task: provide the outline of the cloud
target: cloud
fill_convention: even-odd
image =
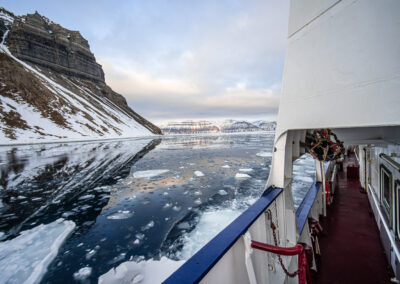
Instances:
[[[112,60],[103,59],[99,59],[105,71],[106,77],[106,82],[116,90],[116,91],[129,97],[139,97],[143,96],[147,97],[165,95],[178,95],[176,96],[185,95],[189,96],[192,95],[199,94],[200,90],[193,84],[177,78],[155,77],[148,73],[131,69],[127,69],[116,65],[112,63]]]

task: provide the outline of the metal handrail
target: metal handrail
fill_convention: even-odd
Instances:
[[[381,153],[380,152],[379,157],[382,158],[384,160],[399,171],[400,171],[400,164],[394,160],[389,156],[387,154]]]

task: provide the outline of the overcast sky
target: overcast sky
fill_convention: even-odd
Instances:
[[[0,1],[0,5],[18,15],[32,13],[36,10],[41,14],[69,29],[78,30],[87,39],[98,62],[103,66],[107,84],[126,97],[129,105],[136,111],[152,121],[159,122],[163,120],[210,118],[259,118],[270,119],[275,117],[279,103],[286,42],[289,7],[289,0],[190,0],[94,1],[50,1],[12,0]]]

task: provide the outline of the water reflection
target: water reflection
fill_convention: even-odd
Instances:
[[[109,194],[106,186],[115,184],[117,180],[128,176],[132,165],[147,153],[156,147],[161,141],[160,139],[150,140],[122,141],[117,142],[99,143],[54,144],[31,146],[26,146],[15,148],[4,147],[0,148],[0,184],[2,188],[0,195],[3,206],[0,210],[0,230],[13,237],[22,229],[27,229],[36,225],[38,220],[43,223],[48,223],[60,217],[67,217],[75,221],[78,225],[83,222],[89,223],[93,221],[107,202]]]

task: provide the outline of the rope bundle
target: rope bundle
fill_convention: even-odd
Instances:
[[[320,161],[328,161],[342,159],[345,153],[345,149],[342,141],[338,139],[336,134],[329,129],[322,129],[320,130],[315,130],[311,133],[307,133],[306,138],[307,152],[311,154],[314,158]]]

